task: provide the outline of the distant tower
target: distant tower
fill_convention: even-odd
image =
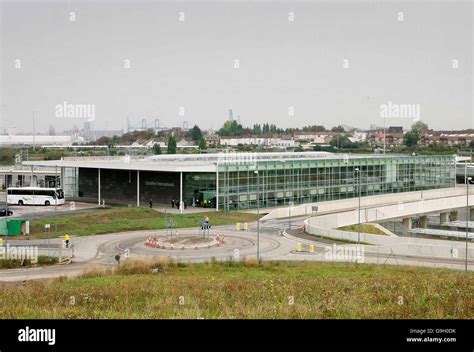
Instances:
[[[233,121],[233,113],[231,108],[229,111],[229,120],[232,121]]]

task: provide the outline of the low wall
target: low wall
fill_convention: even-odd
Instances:
[[[360,241],[371,244],[376,245],[373,249],[368,246],[366,250],[387,256],[391,254],[395,256],[421,256],[430,258],[453,259],[465,259],[465,242],[459,241],[451,241],[441,240],[406,237],[388,236],[360,233]],[[305,220],[305,231],[313,235],[320,235],[337,239],[349,240],[357,242],[358,238],[358,233],[324,228],[320,228],[310,225]],[[474,244],[470,243],[468,250],[468,258],[474,258]]]
[[[454,187],[450,188],[423,191],[396,193],[362,197],[361,200],[361,208],[367,208],[389,204],[397,204],[400,202],[404,203],[422,200],[443,199],[450,197],[461,196],[465,197],[466,193],[465,187]],[[277,219],[279,218],[317,215],[311,211],[313,206],[318,206],[318,214],[332,212],[347,210],[358,208],[359,200],[357,197],[347,199],[328,201],[317,203],[311,203],[289,207],[275,209],[261,219],[264,220]],[[474,194],[474,187],[470,187],[470,194]]]
[[[409,217],[419,214],[447,211],[453,209],[466,207],[467,203],[465,194],[461,196],[454,196],[442,198],[426,199],[408,202],[400,202],[396,204],[381,206],[377,208],[365,208],[360,210],[360,222],[365,223],[381,221],[397,218]],[[353,210],[336,212],[335,213],[316,216],[310,218],[309,221],[310,224],[320,228],[336,228],[355,224],[359,223],[359,210],[357,208]],[[474,208],[474,196],[469,197],[469,206]]]

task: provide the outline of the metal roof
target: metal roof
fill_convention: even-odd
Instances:
[[[148,156],[119,156],[97,157],[65,157],[60,160],[42,161],[25,161],[22,165],[28,165],[54,167],[54,166],[63,167],[97,168],[106,169],[118,169],[152,171],[179,172],[217,172],[217,166],[228,163],[241,162],[244,160],[251,162],[264,161],[282,161],[326,159],[389,158],[400,157],[400,155],[366,154],[337,154],[326,152],[266,152],[262,153],[244,152],[228,152],[224,153],[202,154],[180,154]],[[406,158],[411,156],[403,155]]]

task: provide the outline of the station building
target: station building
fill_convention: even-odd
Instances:
[[[170,205],[172,200],[186,202],[187,206],[211,207],[220,210],[237,210],[283,206],[311,203],[362,196],[455,187],[456,165],[454,156],[367,155],[337,154],[322,152],[283,152],[279,153],[239,153],[162,155],[143,157],[70,157],[52,161],[30,161],[23,164],[39,167],[58,167],[61,171],[61,182],[66,198],[77,200],[89,200],[122,203],[136,205],[145,205],[151,200],[156,204]]]

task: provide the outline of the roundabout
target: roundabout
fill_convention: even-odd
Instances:
[[[226,260],[228,259],[239,260],[249,256],[255,256],[257,248],[255,235],[251,233],[238,233],[234,231],[222,228],[214,234],[205,237],[193,230],[180,231],[178,235],[171,236],[166,234],[160,234],[155,231],[146,232],[139,235],[135,232],[121,238],[117,238],[103,243],[98,248],[100,255],[93,261],[110,264],[114,263],[114,256],[119,253],[128,253],[131,257],[150,256],[167,256],[176,260],[193,261],[202,261],[214,259]],[[260,238],[260,253],[273,253],[283,255],[289,253],[288,249],[284,250],[280,249],[280,241],[285,239],[277,239],[276,236],[268,236],[262,235]]]
[[[169,249],[167,250],[182,249],[180,250],[192,249],[196,250],[200,248],[206,248],[210,249],[211,247],[220,246],[225,244],[225,236],[221,235],[211,236],[203,236],[187,234],[188,235],[179,235],[171,236],[155,237],[149,236],[146,240],[144,244],[150,248]]]

